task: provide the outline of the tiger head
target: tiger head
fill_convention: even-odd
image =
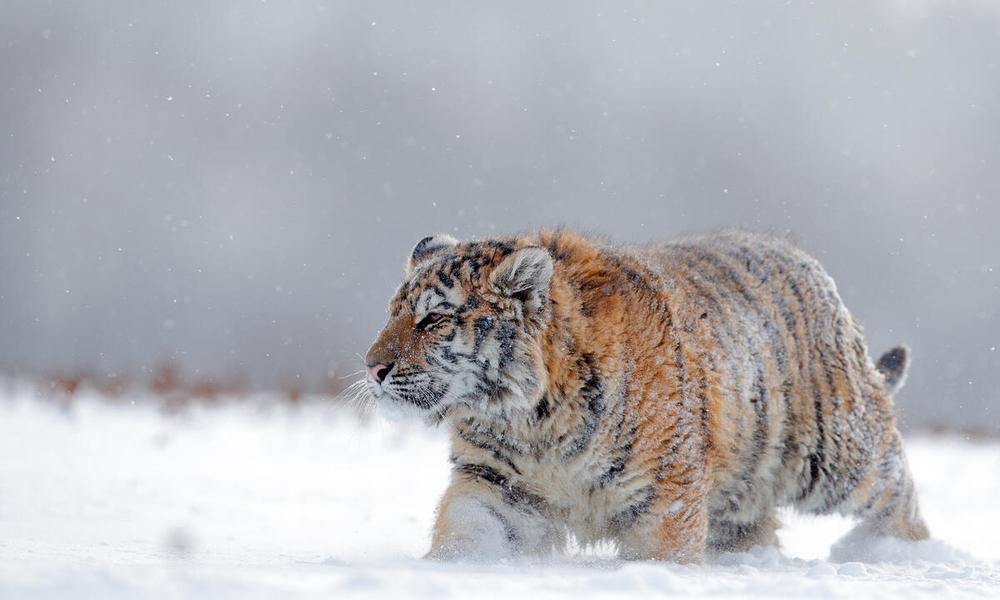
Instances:
[[[476,414],[507,415],[533,405],[543,389],[545,376],[540,339],[550,312],[549,290],[554,262],[545,247],[518,246],[515,240],[460,243],[449,235],[436,235],[420,240],[407,261],[406,277],[389,304],[389,319],[366,355],[366,387],[379,404],[396,411],[417,412],[436,422],[458,407]]]

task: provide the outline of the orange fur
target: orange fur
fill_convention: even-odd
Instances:
[[[787,503],[807,511],[858,514],[873,531],[917,539],[927,535],[917,509],[884,378],[869,359],[860,328],[841,303],[832,281],[813,259],[784,240],[736,233],[636,249],[614,248],[565,230],[548,230],[513,238],[464,243],[427,237],[415,248],[407,278],[391,305],[391,319],[369,352],[368,363],[393,364],[398,377],[373,386],[397,402],[415,403],[451,429],[455,471],[440,505],[432,542],[432,556],[446,556],[471,551],[487,537],[513,553],[544,551],[572,534],[584,542],[613,538],[627,557],[698,562],[707,549],[738,550],[755,543],[776,543],[774,508]],[[421,318],[438,310],[445,323],[421,330]]]

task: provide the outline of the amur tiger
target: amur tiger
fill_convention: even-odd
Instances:
[[[776,545],[777,507],[788,505],[811,514],[838,513],[860,517],[859,532],[918,540],[927,537],[895,419],[892,394],[902,384],[909,356],[905,347],[893,349],[873,365],[860,326],[844,306],[831,279],[815,259],[782,238],[733,231],[639,248],[616,247],[567,230],[545,230],[513,237],[460,243],[446,234],[423,238],[411,252],[404,280],[389,305],[389,321],[367,353],[367,387],[378,402],[409,408],[450,431],[452,474],[437,511],[429,557],[491,559],[551,552],[573,535],[582,544],[611,539],[625,558],[699,562],[710,552],[744,551],[755,545]]]

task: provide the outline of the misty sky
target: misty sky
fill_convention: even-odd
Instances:
[[[385,303],[399,281],[405,256],[419,238],[438,231],[468,238],[563,224],[631,243],[730,226],[792,233],[828,267],[849,307],[864,323],[874,354],[903,341],[915,350],[911,377],[899,400],[906,425],[942,423],[1000,430],[1000,239],[1000,4],[985,1],[710,2],[608,3],[212,2],[52,2],[5,0],[0,9],[0,370],[94,369],[143,377],[164,360],[177,362],[191,375],[241,375],[262,386],[304,382],[314,388],[353,371],[385,318]]]

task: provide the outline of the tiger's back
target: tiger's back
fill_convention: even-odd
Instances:
[[[907,478],[887,377],[870,360],[861,328],[843,304],[833,282],[816,260],[785,239],[766,235],[731,232],[678,241],[639,252],[662,275],[673,292],[678,312],[699,321],[683,329],[691,332],[689,343],[704,348],[712,384],[708,394],[714,487],[710,502],[710,544],[723,549],[742,549],[753,543],[774,542],[774,507],[788,504],[810,513],[869,513],[886,491],[884,482]],[[926,536],[922,524],[914,524],[911,536]],[[912,486],[898,495],[913,498]],[[915,499],[905,508],[915,513]]]

